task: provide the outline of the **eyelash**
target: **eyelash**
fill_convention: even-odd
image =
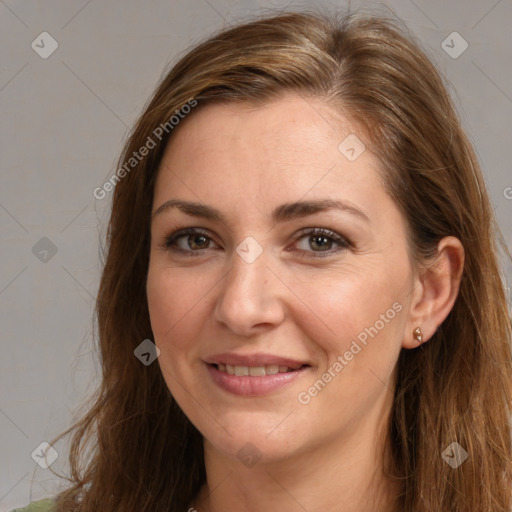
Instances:
[[[309,258],[312,253],[314,258],[318,258],[327,257],[339,252],[348,248],[353,248],[353,243],[345,237],[340,235],[333,231],[323,228],[305,228],[293,238],[295,243],[306,237],[324,236],[339,246],[337,248],[324,251],[302,251],[301,257]],[[180,253],[189,257],[195,257],[200,256],[203,251],[202,249],[196,250],[185,250],[180,248],[175,245],[180,238],[193,235],[199,236],[203,236],[210,241],[213,241],[206,231],[200,228],[183,228],[177,230],[166,238],[162,247],[165,250],[170,250],[174,252]]]

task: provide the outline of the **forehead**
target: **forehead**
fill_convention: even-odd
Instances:
[[[362,150],[365,136],[361,130],[320,98],[305,98],[292,93],[261,106],[234,103],[210,104],[199,109],[186,119],[170,140],[161,163],[155,191],[155,201],[164,200],[169,193],[201,201],[244,199],[237,204],[243,209],[256,201],[268,205],[296,200],[305,196],[310,199],[351,195],[354,200],[363,189],[370,193],[376,193],[382,186],[375,157],[367,150]],[[362,153],[355,159],[350,158],[355,152],[347,153],[347,144]]]

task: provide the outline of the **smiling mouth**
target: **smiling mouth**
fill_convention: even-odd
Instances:
[[[215,384],[225,391],[232,394],[245,397],[254,397],[263,396],[280,390],[290,385],[298,379],[303,378],[306,373],[311,370],[311,366],[295,360],[269,355],[258,355],[244,356],[228,354],[216,356],[205,362],[211,378]]]
[[[271,375],[275,375],[279,373],[290,373],[309,366],[305,364],[294,368],[286,366],[276,365],[252,366],[241,366],[218,363],[211,365],[221,372],[241,377],[247,376],[250,377],[262,377]]]

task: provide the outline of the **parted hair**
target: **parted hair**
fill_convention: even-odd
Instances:
[[[443,79],[413,37],[396,20],[365,14],[332,15],[285,12],[225,29],[188,51],[164,76],[130,134],[119,161],[120,169],[159,127],[163,125],[192,98],[198,103],[188,115],[195,116],[204,105],[219,102],[263,104],[288,92],[321,99],[344,114],[367,134],[368,147],[377,156],[386,188],[406,218],[411,259],[419,265],[431,264],[438,243],[444,236],[456,236],[465,248],[465,261],[459,294],[453,309],[429,342],[413,350],[402,350],[397,363],[397,379],[388,431],[392,459],[387,471],[401,482],[402,492],[396,504],[396,512],[510,512],[512,508],[512,448],[510,422],[512,387],[511,324],[497,253],[502,243],[476,155],[463,129]],[[57,507],[59,512],[185,512],[205,482],[203,438],[172,398],[157,363],[145,367],[133,354],[143,339],[153,339],[146,295],[150,240],[150,221],[155,180],[166,144],[177,128],[168,124],[155,146],[115,184],[104,254],[103,269],[96,305],[97,341],[102,370],[100,386],[80,420],[60,436],[70,435],[70,471],[67,488],[58,495]],[[468,451],[468,459],[455,469],[444,461],[441,453],[454,441]]]

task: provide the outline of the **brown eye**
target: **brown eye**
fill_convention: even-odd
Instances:
[[[195,250],[207,248],[209,243],[209,238],[203,235],[188,235],[187,240],[187,241],[189,248]],[[184,238],[186,237],[181,237]]]
[[[313,228],[302,232],[296,239],[296,246],[303,254],[303,255],[315,257],[328,256],[339,252],[347,248],[352,247],[352,243],[346,238],[330,230],[322,228]]]
[[[187,228],[176,232],[167,237],[164,245],[166,250],[174,251],[176,252],[185,254],[200,253],[205,250],[213,248],[218,248],[218,245],[213,241],[211,237],[198,228]]]
[[[324,236],[319,236],[318,235],[309,237],[309,246],[314,250],[323,251],[331,249],[333,244],[333,240],[328,237]]]

